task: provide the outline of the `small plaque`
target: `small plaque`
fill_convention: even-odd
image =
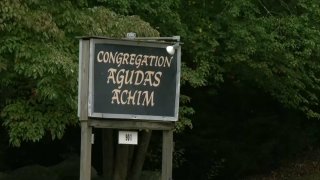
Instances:
[[[128,32],[130,33],[127,33],[127,37],[128,39],[132,39],[136,38],[136,33],[132,32]]]
[[[120,144],[126,144],[137,145],[138,143],[138,132],[134,131],[119,131],[119,135],[118,142]]]

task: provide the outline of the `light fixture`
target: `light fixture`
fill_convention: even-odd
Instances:
[[[166,49],[167,53],[171,55],[174,55],[175,53],[175,49],[179,47],[179,43],[177,43],[171,46],[167,46]]]
[[[168,46],[167,45],[166,50],[166,51],[169,53],[167,54],[174,55],[175,51],[174,47],[172,46]]]

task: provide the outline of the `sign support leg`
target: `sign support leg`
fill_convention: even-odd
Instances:
[[[91,143],[92,127],[88,125],[88,122],[86,121],[82,121],[81,124],[81,143],[80,168],[80,180],[90,180],[91,178],[91,153],[92,147]]]
[[[172,180],[172,166],[173,148],[173,130],[164,130],[163,133],[163,138],[162,157],[162,171],[161,180]]]

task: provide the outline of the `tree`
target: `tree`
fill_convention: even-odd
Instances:
[[[226,79],[252,84],[267,93],[287,107],[301,111],[309,118],[320,118],[318,101],[319,89],[319,65],[316,60],[319,55],[319,33],[317,19],[319,15],[319,2],[302,0],[276,1],[252,0],[220,1],[216,0],[212,1],[196,1],[192,0],[184,1],[161,1],[161,6],[154,2],[145,2],[141,0],[131,4],[126,1],[121,1],[126,3],[127,13],[136,13],[156,27],[159,27],[160,34],[167,35],[181,33],[184,44],[183,61],[183,74],[182,79],[194,87],[213,84],[219,85]],[[159,10],[148,11],[155,5],[159,5]],[[168,24],[162,24],[163,20]]]
[[[13,145],[18,146],[24,141],[39,141],[46,133],[50,133],[53,139],[57,137],[61,138],[67,126],[77,124],[76,110],[77,108],[77,99],[78,43],[76,36],[93,35],[115,37],[125,37],[126,32],[133,31],[142,36],[158,36],[158,32],[151,28],[149,24],[143,21],[138,16],[126,16],[118,15],[108,9],[101,7],[86,8],[70,1],[27,1],[13,0],[9,1],[0,2],[0,29],[1,35],[0,42],[2,45],[0,49],[0,93],[0,97],[1,117],[3,124],[8,130],[10,137],[10,141]]]
[[[53,139],[62,137],[67,127],[76,125],[78,121],[77,114],[77,103],[78,49],[78,40],[75,36],[105,36],[118,38],[125,37],[127,32],[135,32],[140,36],[159,36],[159,33],[148,24],[136,16],[125,16],[119,15],[103,7],[94,6],[90,8],[84,3],[74,3],[70,1],[27,1],[13,0],[0,2],[0,31],[2,35],[0,39],[1,46],[0,51],[0,97],[1,119],[4,126],[8,131],[11,145],[20,146],[22,141],[38,141],[49,133]],[[136,161],[139,168],[143,163],[146,146],[139,146]],[[116,167],[114,172],[115,176],[122,173],[121,168]],[[116,165],[124,161],[122,156],[113,163]],[[150,133],[143,133],[146,137],[150,137]],[[117,154],[121,153],[120,148]]]
[[[197,143],[197,147],[206,146],[207,155],[213,157],[228,152],[229,154],[222,158],[224,163],[224,172],[238,177],[230,177],[225,179],[235,179],[253,169],[258,170],[259,159],[249,159],[253,156],[242,156],[240,147],[242,142],[244,149],[254,149],[258,147],[259,156],[268,159],[272,159],[274,162],[266,162],[262,164],[274,163],[280,155],[283,150],[275,143],[281,141],[284,146],[292,146],[288,149],[293,151],[304,143],[292,145],[288,137],[297,136],[303,137],[298,131],[284,132],[283,128],[295,127],[297,122],[303,120],[307,123],[316,123],[305,121],[309,119],[314,120],[319,119],[319,98],[320,93],[319,72],[319,25],[318,21],[320,5],[319,1],[278,1],[229,0],[225,1],[183,1],[180,15],[181,21],[187,25],[189,37],[184,46],[190,51],[187,55],[188,62],[196,62],[209,71],[205,71],[206,83],[206,88],[200,89],[201,93],[194,91],[194,98],[199,98],[200,94],[203,100],[207,100],[207,104],[194,100],[199,108],[197,118],[194,122],[195,126],[206,128],[198,131],[199,137],[195,140],[187,140]],[[258,128],[260,133],[266,131],[265,136],[257,136],[251,139],[255,144],[250,144],[245,138],[245,134],[254,132]],[[222,167],[217,158],[216,162],[208,162],[212,164],[214,174]],[[258,123],[265,124],[271,123],[261,128],[251,126]],[[268,158],[267,152],[275,152],[273,158]],[[246,129],[246,125],[251,127],[245,132],[241,132],[241,128]],[[195,130],[190,136],[194,138],[197,136]],[[243,169],[237,166],[240,159]],[[210,108],[203,112],[202,106]],[[299,138],[295,138],[294,142],[299,142]],[[267,126],[274,126],[271,131]],[[261,139],[267,137],[274,140]],[[210,148],[206,145],[213,144]],[[203,167],[199,172],[204,172]],[[264,107],[260,109],[255,106]],[[200,161],[201,165],[206,163]],[[191,152],[195,152],[194,147]],[[264,165],[260,165],[262,170]],[[234,146],[239,143],[238,147]],[[213,138],[209,140],[205,138]]]
[[[215,56],[223,65],[225,72],[225,78],[231,78],[242,83],[250,83],[261,89],[276,99],[286,107],[298,110],[304,113],[306,117],[320,119],[318,97],[320,92],[319,75],[320,66],[317,62],[319,55],[319,25],[315,21],[319,16],[319,1],[260,1],[256,2],[247,0],[247,1],[230,2],[226,1],[223,5],[225,9],[215,17],[219,22],[219,32],[216,36],[219,43]]]

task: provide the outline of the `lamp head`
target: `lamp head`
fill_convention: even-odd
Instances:
[[[174,46],[167,46],[166,49],[167,53],[171,55],[174,55],[175,54],[175,50]]]

